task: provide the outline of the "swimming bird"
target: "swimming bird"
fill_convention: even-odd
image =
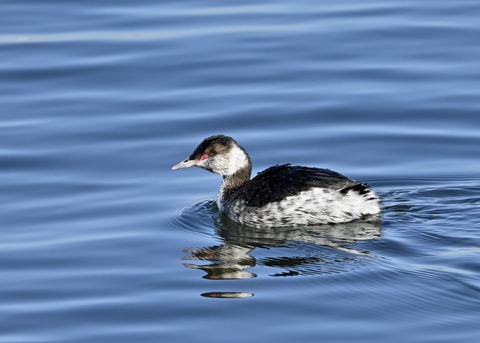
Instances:
[[[215,135],[206,138],[198,145],[190,156],[172,167],[173,170],[192,167],[198,167],[223,176],[217,206],[231,219],[242,224],[255,227],[274,227],[301,226],[348,222],[360,219],[365,219],[380,213],[380,199],[367,184],[357,182],[329,169],[283,164],[269,167],[251,179],[252,165],[251,159],[246,150],[231,137],[223,135]]]

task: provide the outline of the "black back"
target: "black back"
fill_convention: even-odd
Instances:
[[[300,166],[293,166],[289,164],[283,164],[270,167],[260,173],[238,191],[238,196],[243,198],[248,206],[256,206],[260,207],[272,202],[277,202],[284,199],[288,196],[295,195],[303,191],[316,187],[326,188],[338,190],[358,184],[358,183],[338,173],[328,169],[324,169]]]

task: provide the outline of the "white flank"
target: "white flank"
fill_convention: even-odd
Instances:
[[[273,202],[261,207],[251,207],[247,206],[241,201],[234,203],[230,208],[226,209],[229,217],[235,220],[251,226],[279,226],[304,225],[346,222],[361,218],[366,215],[376,214],[380,212],[379,201],[374,192],[370,190],[367,194],[361,195],[355,192],[349,192],[345,195],[337,191],[320,188],[314,188],[286,198],[279,202]],[[371,201],[367,198],[374,198]]]

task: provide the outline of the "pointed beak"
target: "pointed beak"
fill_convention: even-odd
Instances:
[[[188,158],[183,161],[173,166],[172,169],[173,170],[185,168],[188,168],[196,165],[196,161],[194,160],[189,160]]]

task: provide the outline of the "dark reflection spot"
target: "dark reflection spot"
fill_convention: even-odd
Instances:
[[[200,294],[202,297],[215,298],[231,299],[234,298],[247,298],[252,297],[255,295],[253,293],[245,292],[208,292]]]

